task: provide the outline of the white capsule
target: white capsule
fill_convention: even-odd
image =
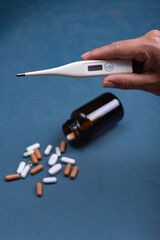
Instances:
[[[45,184],[50,183],[56,183],[57,182],[57,178],[55,177],[45,177],[47,178],[43,178],[43,183],[47,183]]]
[[[58,159],[57,153],[56,155],[55,153],[51,155],[48,161],[48,164],[51,166],[55,165]]]
[[[64,163],[76,164],[75,163],[75,159],[70,158],[66,157],[61,157],[61,161]]]
[[[52,145],[48,145],[45,150],[44,153],[44,155],[48,156],[52,150],[53,148],[53,146]]]
[[[48,171],[50,175],[54,175],[60,171],[61,171],[62,167],[62,165],[58,163],[58,164],[55,165],[51,167]]]
[[[28,151],[36,149],[40,147],[40,144],[38,143],[34,143],[36,144],[31,145],[26,148],[26,151]]]
[[[17,169],[17,173],[21,174],[26,164],[24,161],[21,161]]]
[[[58,157],[62,156],[61,155],[60,148],[58,147],[56,147],[55,150]]]
[[[23,170],[21,174],[21,177],[24,178],[26,177],[30,169],[30,166],[27,164]]]

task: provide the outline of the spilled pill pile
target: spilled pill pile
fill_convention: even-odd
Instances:
[[[75,159],[69,157],[61,156],[66,150],[66,143],[65,141],[61,141],[60,146],[55,148],[55,153],[50,154],[53,149],[53,145],[49,144],[44,151],[44,156],[49,156],[48,163],[50,167],[48,171],[49,175],[51,175],[52,177],[45,176],[42,180],[42,182],[38,182],[36,185],[36,193],[39,198],[43,195],[43,187],[41,183],[47,184],[57,183],[57,178],[53,176],[60,172],[62,169],[62,163],[66,164],[66,166],[64,172],[64,176],[70,176],[71,179],[75,179],[79,170],[78,166],[74,166],[72,170],[72,166],[76,163]],[[31,175],[37,174],[39,172],[44,169],[44,168],[43,164],[39,164],[39,160],[41,160],[42,156],[39,149],[40,147],[40,143],[36,143],[26,148],[26,152],[22,153],[24,158],[30,157],[30,158],[27,162],[23,161],[21,161],[19,165],[15,174],[13,174],[5,176],[5,181],[10,181],[22,178],[26,178],[29,172],[29,170]],[[59,159],[60,157],[61,163],[57,163]],[[35,165],[37,166],[32,166]]]

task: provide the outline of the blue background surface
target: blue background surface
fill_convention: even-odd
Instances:
[[[0,239],[4,240],[25,239],[36,240],[53,239],[60,240],[64,239],[111,240],[139,240],[160,239],[160,98],[149,93],[138,91],[127,91],[112,89],[103,89],[101,83],[103,78],[86,78],[82,79],[58,77],[38,77],[16,78],[16,73],[54,67],[72,62],[81,60],[80,55],[89,50],[120,40],[138,37],[153,29],[160,29],[160,4],[159,0],[110,1],[106,0],[70,0],[36,1],[30,0],[24,1],[0,1],[0,108],[1,112],[0,121],[0,144],[1,154],[0,174],[1,178],[0,185],[1,192],[0,203]],[[15,172],[24,152],[26,147],[36,142],[41,142],[41,153],[50,142],[55,148],[64,137],[61,128],[62,124],[68,119],[72,111],[106,91],[113,93],[121,100],[125,111],[125,117],[117,126],[99,137],[83,148],[77,149],[68,145],[66,155],[75,158],[80,169],[79,173],[75,181],[63,177],[63,171],[57,175],[58,183],[53,185],[43,185],[44,194],[41,199],[36,196],[36,183],[48,174],[47,157],[43,157],[44,170],[37,175],[10,182],[5,182],[4,176]]]

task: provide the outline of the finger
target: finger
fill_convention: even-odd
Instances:
[[[154,77],[152,74],[148,74],[144,73],[145,74],[120,74],[110,75],[108,76],[103,80],[102,85],[105,88],[110,87],[122,89],[137,89],[141,90],[148,91],[152,92],[152,90],[154,87]]]
[[[145,56],[142,45],[142,41],[140,37],[136,39],[127,40],[115,42],[109,45],[104,46],[93,50],[82,55],[81,57],[85,60],[93,60],[100,59],[98,60],[118,58],[125,59],[132,59],[134,58],[140,61],[144,61],[145,60]]]

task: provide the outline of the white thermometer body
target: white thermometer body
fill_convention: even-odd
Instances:
[[[131,73],[133,72],[132,65],[132,60],[114,59],[110,59],[112,60],[91,60],[74,62],[66,65],[54,68],[39,71],[29,72],[18,74],[17,73],[18,78],[20,76],[41,76],[50,75],[74,77],[81,77],[79,78],[88,77],[93,77],[104,76],[112,74],[125,73]]]

